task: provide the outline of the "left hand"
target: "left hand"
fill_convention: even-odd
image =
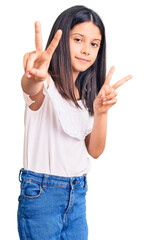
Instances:
[[[127,81],[131,79],[132,77],[133,76],[129,75],[123,78],[117,82],[112,86],[110,86],[110,82],[115,69],[115,68],[116,67],[112,66],[101,89],[100,90],[93,103],[94,113],[96,115],[98,115],[102,113],[106,113],[109,109],[110,108],[117,102],[117,97],[116,99],[117,93],[115,90]]]

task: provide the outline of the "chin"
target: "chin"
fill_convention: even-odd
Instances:
[[[81,67],[76,70],[79,72],[83,72],[90,68],[90,66],[86,67]]]

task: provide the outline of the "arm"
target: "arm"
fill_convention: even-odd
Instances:
[[[106,142],[107,124],[107,113],[102,113],[99,115],[95,115],[94,120],[93,128],[91,133],[85,137],[85,142],[87,149],[88,153],[94,158],[96,159],[97,158],[103,153],[105,146]]]
[[[107,120],[108,110],[117,102],[116,95],[117,97],[117,93],[115,90],[128,80],[132,78],[131,74],[123,78],[117,82],[112,86],[110,86],[110,81],[112,77],[115,68],[113,67],[112,67],[109,72],[106,79],[104,84],[95,99],[93,103],[94,113],[94,122],[92,132],[86,137],[85,142],[88,152],[93,158],[97,158],[101,155],[104,150],[106,142],[107,124]]]
[[[21,80],[21,86],[23,91],[27,94],[31,96],[33,96],[40,92],[42,89],[43,91],[43,82],[39,81],[35,81],[26,77],[26,74],[24,74]]]
[[[48,87],[50,83],[50,78],[48,72],[48,70],[52,56],[55,50],[58,45],[62,35],[62,31],[60,30],[57,31],[53,39],[48,47],[45,51],[43,51],[42,42],[41,30],[41,26],[39,22],[35,22],[35,39],[36,51],[31,52],[26,54],[24,57],[23,61],[25,74],[23,76],[21,81],[21,85],[24,92],[24,93],[28,94],[31,100],[35,101],[34,103],[28,104],[31,110],[38,110],[40,107],[42,103],[45,96],[43,93],[43,89],[44,85],[43,82],[46,78]]]
[[[30,105],[29,108],[34,111],[38,110],[42,104],[43,101],[45,96],[43,93],[43,82],[32,81],[32,80],[27,78],[25,74],[24,74],[21,81],[21,84],[23,92],[27,93],[29,96],[31,100],[36,101]],[[50,80],[50,76],[48,74],[47,80],[47,84],[49,88]]]

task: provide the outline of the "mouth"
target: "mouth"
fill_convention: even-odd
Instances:
[[[80,61],[85,63],[88,62],[89,62],[89,60],[76,57],[76,59]]]

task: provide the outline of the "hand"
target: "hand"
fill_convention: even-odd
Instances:
[[[133,76],[129,75],[123,78],[117,82],[112,86],[110,86],[110,82],[115,69],[115,68],[116,67],[112,66],[107,76],[104,84],[100,90],[93,103],[94,113],[96,115],[98,115],[102,113],[106,113],[109,109],[110,108],[117,102],[117,98],[116,97],[118,93],[115,90],[118,88],[127,81],[131,79],[132,77]]]
[[[48,70],[52,56],[54,52],[58,45],[62,35],[62,30],[59,29],[56,33],[53,39],[48,47],[44,52],[43,49],[42,44],[42,40],[41,27],[40,22],[35,22],[35,41],[36,51],[31,52],[26,54],[24,57],[23,61],[25,74],[27,78],[29,78],[32,80],[40,81],[44,81],[46,79],[48,72]]]

